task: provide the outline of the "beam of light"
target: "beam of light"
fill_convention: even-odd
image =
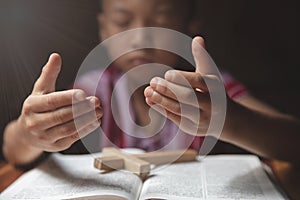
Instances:
[[[1,119],[0,126],[12,119],[17,117],[21,109],[22,103],[30,93],[34,83],[38,76],[50,53],[63,49],[66,54],[79,53],[84,54],[90,50],[90,45],[86,45],[86,41],[97,32],[96,16],[97,12],[97,0],[60,0],[44,1],[30,0],[26,1],[4,0],[0,0],[0,71],[0,104]],[[95,36],[89,43],[97,46],[98,41],[94,41]],[[68,58],[76,60],[79,68],[80,62],[75,54],[73,58]]]

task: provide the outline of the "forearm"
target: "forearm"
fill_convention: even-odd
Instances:
[[[241,147],[259,155],[268,158],[283,160],[293,162],[300,163],[300,158],[297,154],[300,152],[299,143],[300,136],[299,132],[300,128],[300,121],[293,118],[278,114],[269,114],[252,110],[236,103],[231,102],[228,109],[224,130],[222,137],[223,140]]]
[[[31,163],[37,159],[44,152],[41,150],[33,147],[25,142],[24,139],[21,134],[23,134],[19,127],[18,126],[17,121],[13,121],[9,124],[8,124],[5,130],[4,135],[3,153],[8,162],[9,162],[15,165],[27,165]]]

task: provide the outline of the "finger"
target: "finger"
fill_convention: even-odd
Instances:
[[[70,136],[73,135],[86,127],[90,126],[95,122],[99,123],[98,124],[98,126],[100,126],[100,122],[101,117],[99,117],[95,120],[91,121],[86,121],[85,123],[79,124],[77,123],[73,120],[66,123],[52,128],[45,131],[47,139],[52,142],[55,142],[59,140]]]
[[[82,129],[80,130],[76,133],[70,136],[57,140],[54,145],[59,150],[63,150],[69,148],[73,143],[77,141],[81,138],[84,137],[95,130],[100,126],[100,123],[98,121],[94,121],[94,122],[88,125]]]
[[[220,87],[224,85],[223,81],[216,75],[201,75],[200,73],[194,72],[189,72],[177,70],[170,70],[166,72],[165,77],[166,80],[171,82],[196,89],[206,93],[210,91],[211,92],[213,92]],[[207,85],[208,86],[210,87],[208,89]]]
[[[79,140],[80,140],[80,138],[78,134],[76,133],[72,135],[58,141],[56,142],[58,143],[52,143],[48,149],[46,149],[46,151],[53,152],[57,152],[65,150],[70,148],[72,145],[73,144]]]
[[[78,89],[74,89],[72,90],[54,92],[50,94],[42,95],[33,95],[25,101],[23,110],[25,111],[23,112],[34,112],[38,113],[51,111],[80,102],[86,100],[86,95],[84,91]]]
[[[62,60],[59,54],[53,53],[55,54],[51,54],[47,63],[43,68],[40,76],[36,82],[34,86],[32,94],[45,94],[50,93],[55,91],[55,87],[57,78],[61,69]]]
[[[35,114],[31,116],[33,122],[34,121],[36,125],[36,130],[45,130],[58,125],[63,124],[78,117],[87,113],[92,112],[90,111],[96,112],[96,115],[102,117],[103,112],[101,108],[99,107],[100,103],[95,103],[95,98],[91,98],[91,99],[79,103],[72,106],[69,106],[61,108],[51,112]]]
[[[201,45],[202,48],[206,49],[205,41],[204,38],[203,38],[199,36],[198,36],[194,38],[199,45]]]
[[[185,104],[181,104],[178,102],[171,99],[166,98],[159,103],[155,102],[155,100],[151,100],[147,98],[146,97],[146,102],[149,106],[158,105],[167,111],[176,115],[181,116],[187,118],[196,123],[198,123],[200,120],[200,113],[199,109],[198,109],[193,106],[192,106]]]
[[[199,106],[195,106],[187,104],[185,104],[176,100],[172,99],[158,93],[156,93],[154,92],[150,98],[148,97],[146,97],[146,103],[150,106],[155,105],[153,104],[158,105],[162,107],[168,111],[177,115],[182,116],[188,118],[193,120],[191,121],[199,122],[200,118],[200,115]]]
[[[202,107],[207,105],[210,101],[209,94],[205,94],[190,88],[188,88],[184,86],[177,85],[160,78],[155,78],[157,82],[150,82],[150,87],[147,87],[144,92],[145,97],[147,97],[151,100],[156,100],[154,101],[162,100],[164,99],[159,99],[164,96],[182,103],[202,108]]]
[[[166,117],[172,121],[177,125],[179,125],[181,120],[181,116],[174,113],[170,112],[166,110],[162,107],[159,105],[155,104],[150,107],[152,108],[158,112],[162,115]]]
[[[63,138],[68,137],[76,133],[79,133],[80,130],[92,124],[92,123],[97,121],[99,125],[101,123],[99,122],[102,116],[103,115],[97,115],[96,117],[94,112],[89,112],[79,117],[64,124],[59,125],[51,128],[45,131],[46,134],[43,133],[44,137],[48,140],[52,142],[54,142],[58,140]]]
[[[78,132],[75,124],[74,125],[74,121],[70,121],[70,122],[54,127],[47,130],[40,136],[40,139],[44,140],[51,144],[55,143],[57,140],[71,136]]]
[[[192,51],[194,58],[196,66],[196,72],[197,72],[203,75],[218,75],[217,67],[216,66],[212,59],[210,57],[206,50],[205,50],[203,46],[204,42],[203,38],[199,37],[195,37],[192,42]]]
[[[201,75],[200,73],[191,72],[176,70],[170,70],[165,73],[165,79],[170,82],[184,86],[195,88],[199,89],[204,92],[208,92],[208,89],[206,83],[204,79]]]
[[[177,115],[164,109],[160,106],[159,105],[155,105],[150,107],[152,108],[175,123],[181,130],[189,134],[194,136],[198,135],[198,126],[196,122],[196,124],[187,118]]]

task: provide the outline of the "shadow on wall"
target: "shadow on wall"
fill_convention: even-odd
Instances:
[[[264,1],[256,0],[250,1],[228,0],[219,1],[217,0],[205,0],[200,7],[200,16],[205,19],[204,26],[204,36],[207,40],[207,47],[218,66],[231,72],[234,76],[248,87],[254,95],[285,112],[300,116],[300,87],[298,75],[300,64],[299,56],[300,34],[300,2],[295,0],[270,0]]]

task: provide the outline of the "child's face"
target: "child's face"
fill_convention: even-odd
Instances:
[[[189,25],[189,20],[190,9],[187,2],[191,0],[103,0],[103,11],[99,16],[101,39],[104,40],[115,34],[132,29],[146,27],[161,27],[175,30],[181,32],[186,33]],[[167,52],[155,49],[142,49],[127,54],[114,61],[115,66],[125,72],[136,66],[149,63],[157,63],[164,64],[171,67],[175,66],[178,60],[177,56]],[[136,37],[132,38],[122,45],[134,48],[153,41],[147,41],[147,37],[146,34],[137,32]],[[109,55],[113,55],[117,50],[116,48],[120,48],[120,44],[108,48]],[[169,44],[175,43],[170,37],[169,41],[164,38],[164,43]]]

